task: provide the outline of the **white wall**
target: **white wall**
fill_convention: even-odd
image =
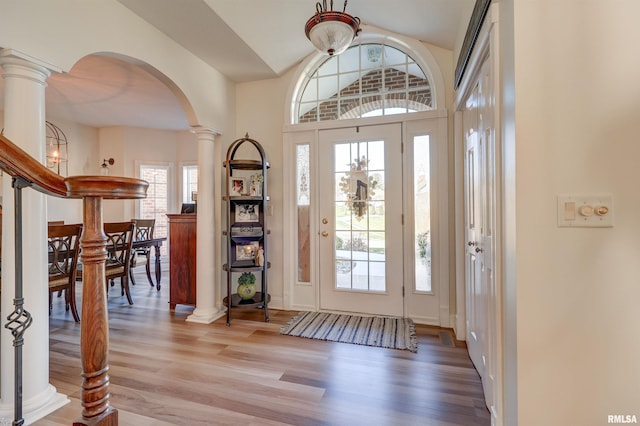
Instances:
[[[283,308],[283,260],[280,256],[283,252],[283,156],[282,148],[283,144],[282,126],[284,121],[284,102],[292,72],[291,71],[281,78],[248,83],[238,84],[236,94],[237,107],[236,112],[236,137],[229,142],[241,137],[248,133],[250,137],[256,140],[262,144],[271,165],[268,175],[268,193],[271,200],[269,204],[273,209],[273,215],[265,217],[271,232],[268,239],[271,267],[268,272],[269,282],[269,291],[272,297],[271,307],[278,308]],[[227,143],[222,150],[226,158],[226,150],[231,143]]]
[[[137,167],[138,163],[165,165],[171,166],[170,180],[170,187],[173,193],[169,195],[169,213],[178,213],[180,205],[178,199],[181,190],[180,165],[185,162],[197,163],[197,142],[194,134],[189,132],[165,131],[160,130],[125,127],[109,127],[99,129],[99,141],[100,153],[98,157],[100,165],[103,159],[114,158],[114,165],[109,167],[109,175],[116,176],[139,177]],[[105,221],[125,221],[135,217],[139,214],[136,200],[104,200],[103,205],[103,216]]]
[[[603,425],[610,414],[640,415],[640,310],[638,306],[640,299],[640,227],[638,222],[640,169],[637,165],[640,149],[637,137],[640,132],[640,57],[638,53],[640,2],[633,0],[614,0],[607,2],[592,0],[551,0],[519,1],[512,1],[514,41],[515,108],[507,112],[515,124],[515,135],[506,135],[508,144],[515,143],[515,163],[506,163],[507,178],[515,184],[515,245],[507,255],[517,288],[517,325],[518,425]],[[561,194],[586,194],[613,193],[615,224],[613,228],[558,228],[556,222],[556,195]]]

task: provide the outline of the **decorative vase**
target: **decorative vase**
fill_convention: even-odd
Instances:
[[[237,292],[241,299],[244,300],[250,300],[255,296],[256,292],[256,284],[254,283],[252,284],[238,284]]]

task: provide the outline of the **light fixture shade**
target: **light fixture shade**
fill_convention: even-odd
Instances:
[[[61,129],[49,121],[45,121],[46,127],[46,166],[54,171],[59,175],[66,176],[68,171],[67,169],[68,163],[68,144],[66,136]]]
[[[360,19],[343,12],[331,11],[319,12],[308,20],[305,26],[305,33],[316,49],[331,56],[339,54],[345,51],[360,31],[359,25]]]

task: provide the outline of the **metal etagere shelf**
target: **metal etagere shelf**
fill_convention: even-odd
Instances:
[[[227,310],[227,326],[231,321],[231,310],[237,308],[254,308],[263,309],[265,321],[269,322],[268,304],[271,298],[268,289],[267,272],[269,268],[267,236],[270,232],[267,228],[266,213],[269,198],[267,192],[267,171],[270,167],[264,150],[260,143],[247,136],[234,141],[228,149],[224,166],[226,170],[226,194],[223,198],[226,203],[226,229],[222,232],[227,238],[227,261],[222,267],[227,273],[227,296],[223,299]],[[260,276],[259,290],[250,298],[234,292],[234,278],[242,274],[244,271]],[[241,146],[254,149],[260,160],[240,158],[240,153],[246,156],[247,150]]]

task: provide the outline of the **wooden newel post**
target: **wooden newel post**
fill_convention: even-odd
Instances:
[[[82,294],[83,304],[81,324],[91,324],[91,327],[81,327],[81,335],[80,340],[82,356],[83,383],[82,388],[82,419],[74,422],[74,425],[118,425],[118,411],[109,404],[109,366],[108,362],[109,338],[108,317],[105,282],[106,236],[103,231],[102,208],[102,197],[84,197],[83,206],[83,231],[80,243],[83,274],[83,283]],[[91,301],[91,309],[86,308],[85,300]]]
[[[136,179],[88,176],[66,178],[68,195],[73,198],[83,197],[83,231],[80,243],[83,275],[81,327],[81,345],[82,373],[83,379],[81,401],[83,408],[82,417],[74,422],[73,426],[118,426],[118,411],[109,404],[109,365],[108,361],[109,343],[109,335],[105,267],[105,262],[107,257],[106,244],[107,239],[103,229],[102,206],[103,198],[142,198],[146,197],[147,182]]]

